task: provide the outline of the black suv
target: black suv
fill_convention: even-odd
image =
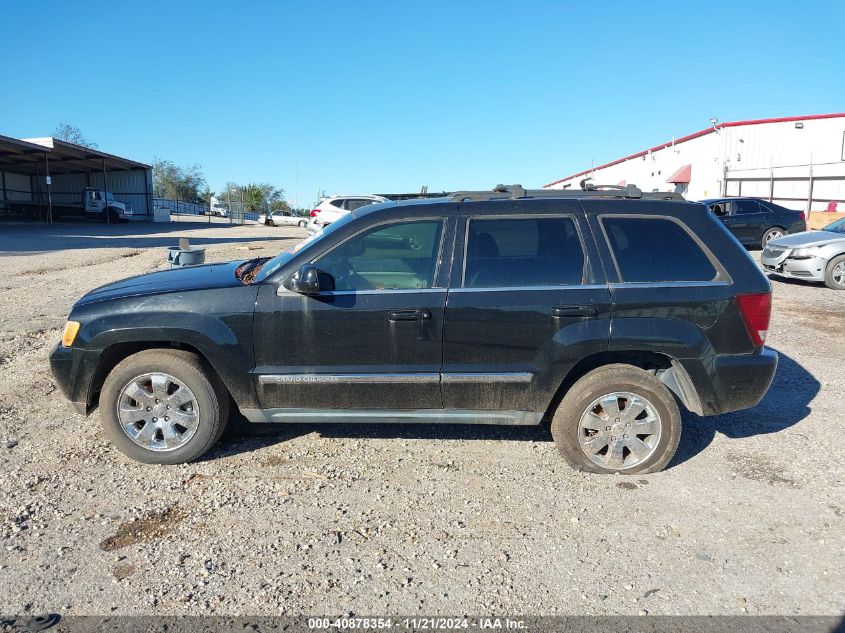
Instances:
[[[436,199],[389,202],[360,208],[277,256],[151,273],[104,286],[85,295],[72,309],[63,340],[51,354],[51,368],[64,394],[86,415],[99,402],[101,421],[116,446],[134,460],[172,465],[194,459],[206,452],[222,434],[232,401],[250,422],[539,424],[550,419],[552,435],[564,458],[575,467],[592,472],[644,473],[662,469],[674,455],[682,428],[678,403],[703,416],[755,406],[766,392],[776,370],[777,354],[763,346],[770,317],[771,288],[768,279],[705,206],[678,200],[671,194],[644,194],[633,187],[604,191],[527,191],[516,185],[490,193],[464,192]]]
[[[802,212],[789,209],[765,200],[741,197],[702,200],[720,219],[730,231],[743,245],[764,248],[770,240],[778,238],[790,233],[806,231],[806,221]]]

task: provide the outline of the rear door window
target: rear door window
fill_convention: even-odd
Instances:
[[[581,284],[584,272],[585,256],[574,220],[569,217],[537,217],[523,218],[471,219],[468,225],[463,286],[467,288],[500,287],[555,286]]]
[[[716,268],[705,253],[684,227],[672,220],[664,218],[622,217],[602,216],[601,223],[622,282],[701,282],[714,280],[717,276]]]
[[[762,211],[758,202],[751,200],[741,200],[733,202],[737,215],[741,215],[754,214]]]
[[[367,199],[347,199],[346,201],[345,208],[352,211],[357,209],[374,203],[375,201]]]

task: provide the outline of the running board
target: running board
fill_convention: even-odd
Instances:
[[[248,421],[255,423],[346,423],[365,424],[370,423],[393,424],[473,424],[496,425],[539,425],[544,413],[517,411],[458,410],[428,409],[399,410],[395,409],[359,410],[315,409],[297,408],[276,408],[272,409],[241,409]]]

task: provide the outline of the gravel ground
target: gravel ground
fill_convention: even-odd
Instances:
[[[96,413],[87,419],[70,412],[52,380],[47,361],[71,305],[83,292],[116,279],[164,267],[164,248],[183,236],[208,247],[208,261],[270,255],[304,236],[303,229],[213,224],[0,226],[1,295],[0,320],[0,613],[125,614],[503,614],[841,614],[845,605],[845,435],[842,431],[845,294],[805,284],[774,281],[774,315],[768,343],[782,354],[774,386],[757,409],[711,418],[686,414],[679,455],[665,472],[641,477],[597,476],[572,472],[557,455],[547,428],[255,425],[234,418],[218,446],[201,462],[179,467],[148,466],[129,461],[107,444]]]

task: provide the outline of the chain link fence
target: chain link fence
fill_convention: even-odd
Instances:
[[[227,218],[230,224],[243,224],[247,221],[258,221],[259,212],[244,211],[244,205],[240,200],[221,204],[212,211],[209,205],[193,203],[164,198],[153,198],[153,208],[168,209],[173,220],[178,222],[180,217],[193,221],[195,216],[207,217],[210,223],[213,216]]]

